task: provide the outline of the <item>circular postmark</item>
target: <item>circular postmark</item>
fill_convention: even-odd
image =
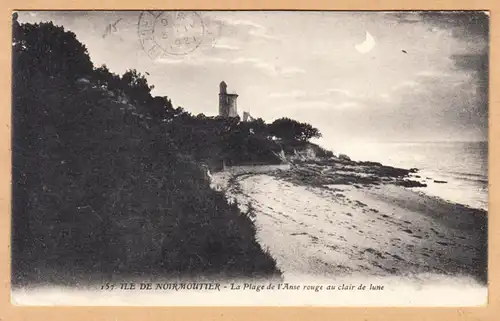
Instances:
[[[170,11],[157,12],[153,11],[145,11],[140,14],[138,25],[138,34],[142,47],[151,58],[155,59],[165,55],[180,56],[185,55],[195,50],[202,44],[206,32],[206,28],[200,15],[196,12],[190,11],[186,12]]]

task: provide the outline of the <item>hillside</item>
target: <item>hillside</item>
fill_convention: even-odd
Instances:
[[[190,116],[173,107],[167,97],[151,97],[151,88],[140,74],[131,70],[121,77],[111,73],[104,67],[94,68],[85,47],[77,41],[75,35],[49,23],[20,25],[14,20],[13,130],[12,281],[13,285],[47,283],[75,284],[144,276],[161,278],[192,277],[279,277],[280,273],[273,258],[260,247],[255,238],[255,228],[251,219],[239,210],[237,204],[229,204],[224,194],[211,189],[195,147],[187,144],[191,141],[172,134],[186,135],[187,131],[179,131],[180,120]]]

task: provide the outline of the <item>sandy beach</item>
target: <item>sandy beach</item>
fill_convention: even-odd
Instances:
[[[271,174],[245,175],[231,178],[227,173],[216,173],[213,178],[213,185],[225,190],[229,198],[237,201],[245,211],[250,203],[254,210],[259,242],[277,261],[279,267],[284,273],[285,280],[304,275],[321,278],[352,276],[399,276],[407,278],[419,278],[423,275],[472,277],[481,284],[486,278],[486,213],[426,195],[406,187],[384,184],[372,186],[332,185],[318,187],[296,184]]]
[[[212,188],[224,191],[230,202],[235,202],[253,218],[257,231],[257,241],[275,260],[283,275],[282,281],[274,282],[298,287],[302,290],[252,290],[234,291],[231,284],[222,282],[219,291],[143,291],[138,288],[131,291],[99,291],[93,288],[85,289],[42,287],[34,289],[16,289],[12,294],[12,303],[18,305],[56,305],[173,306],[292,306],[297,305],[320,306],[481,306],[487,303],[486,270],[486,213],[426,195],[414,189],[390,184],[369,185],[355,184],[337,184],[316,186],[298,183],[293,169],[290,173],[277,172],[262,174],[234,174],[223,172],[212,174]],[[269,283],[256,280],[242,280],[236,284],[258,284],[264,289]],[[358,291],[363,283],[368,290]],[[327,290],[331,285],[336,286],[335,290]]]

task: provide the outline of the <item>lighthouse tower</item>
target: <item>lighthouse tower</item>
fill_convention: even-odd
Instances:
[[[219,99],[219,116],[224,117],[238,117],[237,108],[237,100],[238,94],[234,93],[227,93],[227,85],[223,80],[220,84]]]

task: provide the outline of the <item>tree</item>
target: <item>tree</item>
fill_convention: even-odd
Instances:
[[[174,118],[181,113],[182,113],[182,109],[174,109],[171,100],[166,96],[161,97],[156,95],[152,100],[150,104],[148,104],[150,114],[153,118],[163,120],[169,120]]]
[[[120,89],[121,84],[121,80],[119,75],[112,73],[104,63],[101,67],[95,69],[93,73],[93,77],[97,82],[97,84],[101,86],[104,85],[109,90],[113,90]]]
[[[123,90],[128,94],[131,99],[140,103],[147,103],[151,101],[151,90],[154,89],[154,86],[149,86],[146,78],[141,73],[134,69],[125,71],[122,77],[122,82],[124,87]]]
[[[213,134],[209,119],[196,118],[179,107],[175,110],[167,97],[150,97],[151,88],[142,74],[130,69],[121,77],[111,73],[105,65],[94,69],[84,46],[78,43],[73,34],[51,24],[18,24],[14,15],[12,127],[12,283],[74,283],[99,281],[104,277],[195,275],[222,273],[230,277],[280,275],[273,258],[263,252],[255,237],[255,227],[247,217],[241,214],[237,206],[228,204],[223,193],[212,190],[204,172],[196,162],[201,157],[220,157],[214,142],[220,137]],[[75,80],[84,76],[91,84],[115,89],[135,101],[126,106],[95,86],[77,86]],[[166,124],[158,120],[170,112],[176,117]],[[148,114],[158,113],[157,117],[141,117]]]
[[[318,138],[322,136],[318,129],[314,127],[307,123],[302,123],[292,119],[288,118],[281,118],[276,120],[271,124],[269,126],[269,132],[270,134],[285,140],[307,141],[312,138]]]
[[[258,118],[251,121],[243,122],[240,123],[240,127],[242,128],[250,134],[262,136],[267,138],[269,135],[268,126],[262,118]]]
[[[56,26],[51,22],[36,24],[26,24],[20,25],[14,15],[13,34],[13,43],[14,71],[21,70],[30,76],[37,74],[55,77],[60,77],[68,79],[77,79],[81,77],[90,75],[93,69],[93,65],[91,61],[86,47],[78,41],[75,34],[69,31],[65,31],[63,27]]]

